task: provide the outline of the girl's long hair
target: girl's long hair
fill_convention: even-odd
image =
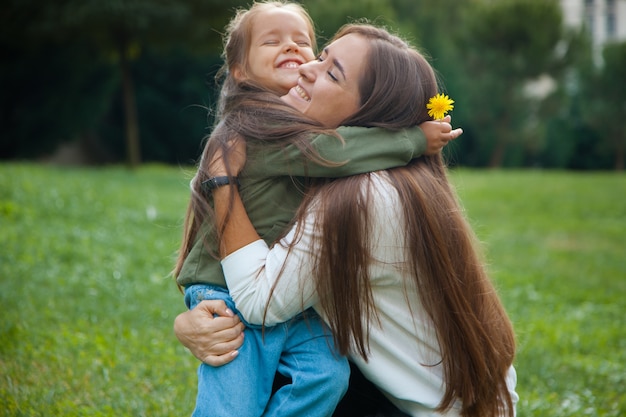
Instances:
[[[311,135],[324,134],[335,136],[339,142],[343,139],[333,130],[324,128],[317,122],[306,117],[300,112],[285,103],[272,92],[250,82],[238,83],[223,100],[223,118],[215,127],[203,150],[197,171],[190,184],[191,196],[184,221],[182,241],[173,275],[177,277],[182,269],[185,259],[198,239],[204,239],[206,249],[215,259],[219,259],[217,242],[222,231],[213,229],[215,214],[210,200],[211,196],[203,189],[202,183],[210,178],[209,167],[211,159],[219,150],[224,157],[227,172],[234,178],[235,174],[228,165],[229,155],[232,150],[233,137],[243,138],[246,142],[249,158],[253,158],[256,149],[267,149],[273,147],[279,150],[288,145],[296,146],[305,158],[313,163],[330,166],[338,164],[321,157],[310,141]]]
[[[460,401],[464,417],[513,415],[513,405],[506,382],[506,375],[514,359],[515,345],[513,329],[502,304],[487,274],[476,239],[446,175],[446,168],[440,155],[420,157],[405,167],[387,170],[390,182],[397,191],[402,207],[401,230],[405,230],[403,251],[412,284],[418,289],[420,301],[433,323],[440,348],[445,392],[437,411],[445,411]],[[321,236],[314,249],[316,287],[336,343],[343,355],[355,351],[367,361],[369,325],[376,325],[377,318],[368,268],[375,256],[370,251],[369,218],[372,205],[370,199],[369,174],[330,181],[309,193],[297,216],[300,226],[315,200],[317,236]],[[435,74],[423,56],[386,31],[365,25],[347,25],[335,37],[352,33],[369,38],[368,70],[360,85],[362,108],[344,125],[381,126],[393,129],[416,125],[428,120],[426,104],[438,91]]]
[[[196,241],[202,237],[205,241],[206,250],[216,259],[220,259],[215,242],[220,231],[213,230],[214,211],[207,195],[202,189],[202,182],[208,179],[208,167],[212,156],[220,147],[227,163],[233,137],[243,137],[251,147],[284,146],[291,143],[300,148],[305,156],[319,164],[334,165],[328,161],[323,160],[310,145],[308,139],[313,133],[324,133],[336,136],[340,140],[336,132],[324,129],[317,123],[305,117],[301,113],[286,105],[278,98],[276,92],[270,91],[252,81],[238,82],[233,75],[233,69],[238,68],[246,70],[248,66],[248,52],[250,45],[253,25],[258,19],[262,19],[263,13],[274,8],[281,8],[300,14],[307,23],[310,39],[315,42],[314,26],[310,16],[301,5],[283,0],[255,2],[247,9],[240,8],[227,26],[223,39],[223,64],[216,76],[216,82],[221,86],[215,113],[216,123],[210,135],[204,139],[205,144],[196,175],[191,181],[191,197],[186,212],[183,227],[183,235],[172,275],[177,278],[182,269],[184,262]]]

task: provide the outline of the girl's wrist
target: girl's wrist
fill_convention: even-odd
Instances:
[[[231,185],[238,186],[240,185],[239,181],[237,177],[232,177],[224,175],[219,176],[213,176],[206,180],[202,182],[202,187],[205,192],[209,192],[214,191],[220,188]]]

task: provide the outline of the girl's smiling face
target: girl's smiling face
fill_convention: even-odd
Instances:
[[[365,69],[365,61],[368,51],[368,43],[365,38],[357,34],[348,34],[336,40],[323,50],[317,60],[301,65],[299,70],[300,76],[296,85],[282,98],[285,102],[326,127],[331,128],[337,127],[360,108],[359,82]]]
[[[298,70],[301,65],[314,59],[313,44],[309,34],[309,25],[305,19],[296,12],[281,8],[266,11],[257,17],[252,25],[250,42],[247,60],[246,71],[235,69],[234,74],[239,81],[250,79],[279,94],[284,94],[295,85],[299,75]]]

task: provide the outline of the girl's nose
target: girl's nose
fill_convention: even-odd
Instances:
[[[290,41],[286,43],[285,48],[285,52],[299,53],[299,47],[297,43],[292,41]]]

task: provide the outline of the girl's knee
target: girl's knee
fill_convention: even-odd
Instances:
[[[350,367],[347,359],[342,358],[328,364],[322,372],[320,372],[320,377],[324,379],[324,384],[330,386],[339,391],[346,391],[348,386],[350,377]]]

